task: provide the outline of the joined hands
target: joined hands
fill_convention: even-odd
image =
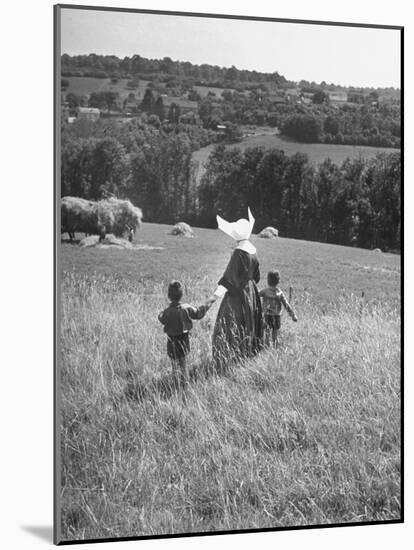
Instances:
[[[209,309],[213,303],[217,300],[217,296],[213,295],[206,300],[205,305],[206,308]]]

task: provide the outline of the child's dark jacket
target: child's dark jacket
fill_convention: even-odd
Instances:
[[[159,321],[164,325],[164,332],[169,336],[177,336],[190,331],[193,326],[192,319],[197,320],[202,319],[205,315],[208,309],[204,305],[197,307],[195,307],[189,304],[183,304],[179,302],[172,302],[158,317]]]

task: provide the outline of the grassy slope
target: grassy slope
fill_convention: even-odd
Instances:
[[[379,152],[391,153],[400,150],[389,148],[345,145],[325,144],[308,144],[291,141],[275,133],[272,135],[258,135],[246,137],[239,143],[228,146],[231,147],[237,147],[243,150],[249,147],[253,147],[260,146],[266,149],[274,148],[283,150],[285,154],[289,156],[299,152],[307,154],[311,163],[317,165],[329,157],[335,164],[340,164],[348,157],[352,159],[360,156],[368,159],[373,157]],[[208,157],[215,145],[210,145],[193,153],[193,160],[200,165],[197,174],[198,181],[204,173],[203,164],[207,162]]]
[[[199,94],[202,98],[203,98],[207,97],[209,92],[210,92],[214,93],[217,97],[221,97],[224,91],[229,91],[234,92],[234,89],[230,88],[219,88],[211,86],[202,86],[194,85],[193,87]]]
[[[165,304],[165,284],[170,277],[180,277],[187,286],[187,300],[197,303],[210,293],[230,253],[228,238],[215,231],[197,230],[196,241],[166,236],[167,227],[147,224],[139,235],[139,241],[166,246],[164,251],[81,250],[68,244],[62,247],[63,276],[61,337],[62,347],[62,527],[64,539],[144,535],[197,531],[396,519],[400,516],[399,393],[399,257],[391,255],[284,239],[273,241],[256,240],[263,272],[270,267],[281,267],[284,287],[292,283],[299,322],[295,325],[283,317],[282,344],[278,351],[268,350],[226,377],[208,376],[205,370],[210,352],[210,341],[217,305],[193,328],[191,362],[194,378],[185,401],[171,391],[169,364],[165,354],[165,339],[155,315]],[[351,291],[367,290],[369,304],[363,308]]]
[[[295,293],[309,292],[329,302],[340,291],[359,294],[364,291],[368,299],[383,296],[392,301],[399,298],[400,256],[361,249],[285,238],[270,240],[253,237],[260,258],[263,281],[268,270],[278,268],[282,275],[282,287],[293,287]],[[136,243],[164,247],[163,251],[78,249],[75,245],[63,244],[62,266],[66,271],[74,267],[77,271],[102,274],[106,276],[114,275],[137,284],[144,283],[150,289],[155,284],[177,277],[182,273],[191,274],[195,282],[202,278],[209,281],[209,293],[214,289],[214,284],[220,277],[231,252],[233,241],[217,230],[195,228],[196,239],[177,238],[168,234],[170,227],[165,224],[144,224],[136,236]]]
[[[131,79],[121,79],[116,83],[112,83],[110,78],[75,77],[63,77],[70,83],[65,93],[71,92],[80,95],[101,91],[114,91],[119,92],[122,97],[127,96],[130,91],[135,92],[135,90],[127,89],[127,82]],[[199,93],[202,98],[206,97],[210,91],[220,97],[225,89],[208,86],[194,86],[194,89]],[[149,82],[150,81],[139,79],[139,91],[143,94]],[[232,91],[232,88],[226,89]]]
[[[340,164],[348,157],[353,158],[360,156],[370,158],[374,156],[378,152],[390,152],[397,151],[397,149],[378,147],[344,145],[326,144],[310,144],[300,143],[284,138],[279,135],[267,136],[269,135],[259,136],[252,136],[244,139],[240,145],[242,149],[254,146],[261,146],[265,148],[279,148],[284,150],[287,155],[291,155],[297,152],[308,154],[311,161],[316,164],[321,162],[329,157],[334,162]]]
[[[117,83],[112,83],[111,79],[107,78],[77,77],[63,77],[69,82],[69,86],[64,93],[74,93],[78,95],[88,95],[94,92],[111,91],[119,93],[122,100],[126,98],[130,92],[135,93],[138,91],[143,95],[149,81],[141,80],[139,81],[139,85],[137,89],[131,89],[127,87],[128,79],[120,79]]]

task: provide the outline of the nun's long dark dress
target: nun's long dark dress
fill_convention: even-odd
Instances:
[[[236,248],[233,252],[228,265],[219,283],[227,289],[220,306],[213,333],[213,357],[216,367],[222,371],[227,365],[243,358],[251,356],[258,352],[262,344],[263,331],[261,301],[256,284],[260,279],[259,263],[256,255]]]

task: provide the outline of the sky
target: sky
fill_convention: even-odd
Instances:
[[[92,53],[122,57],[138,54],[145,58],[160,59],[164,57],[196,64],[207,64],[266,72],[278,72],[289,80],[298,81],[303,80],[332,83],[347,86],[400,87],[400,34],[399,30],[346,27],[276,22],[255,21],[102,11],[95,10],[61,9],[61,52],[72,55]]]

